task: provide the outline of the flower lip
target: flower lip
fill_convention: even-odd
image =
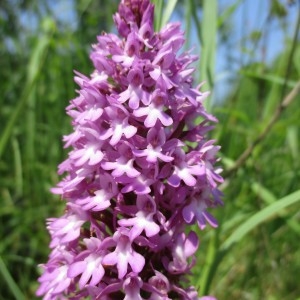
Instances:
[[[166,276],[165,276],[160,272],[155,270],[155,276],[154,276],[149,279],[149,283],[154,287],[161,293],[165,295],[169,292],[170,288],[170,284],[169,281]]]
[[[144,77],[142,71],[139,69],[133,69],[129,71],[128,75],[128,79],[130,83],[131,84],[136,87],[137,87],[143,84]]]
[[[138,55],[138,54],[140,50],[140,46],[137,34],[134,32],[132,33],[130,33],[127,40],[125,48],[125,50],[129,57],[134,57],[132,56]]]
[[[163,92],[159,90],[156,90],[153,94],[152,101],[151,101],[156,107],[160,107],[166,104],[166,98],[167,100],[166,93]]]

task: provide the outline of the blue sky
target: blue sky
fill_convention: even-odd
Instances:
[[[269,9],[269,5],[270,1],[264,0],[244,0],[238,8],[233,16],[233,20],[232,21],[235,25],[237,33],[240,40],[246,31],[246,34],[255,30],[264,32],[266,28],[266,24],[268,16]],[[267,38],[268,51],[265,55],[266,61],[270,61],[275,58],[277,54],[281,52],[284,49],[286,41],[282,28],[280,28],[284,25],[277,21],[270,22],[270,29]],[[286,30],[286,34],[289,36],[292,36],[296,23],[297,13],[297,5],[290,6],[286,4],[289,1],[281,1],[285,8],[288,14],[288,22]],[[232,0],[219,0],[221,7],[227,5],[236,1]],[[258,59],[260,54],[258,52]],[[260,59],[263,59],[262,55]]]
[[[221,101],[224,96],[230,88],[229,79],[235,76],[237,71],[244,65],[246,65],[254,61],[259,62],[271,63],[276,57],[280,53],[284,50],[287,45],[287,38],[291,38],[294,33],[298,11],[300,4],[300,0],[295,1],[299,1],[299,5],[288,5],[288,0],[280,0],[280,3],[285,7],[287,14],[287,25],[277,20],[268,21],[270,0],[218,0],[218,10],[220,15],[230,6],[239,1],[240,3],[232,16],[226,22],[230,29],[232,46],[229,50],[227,44],[223,45],[218,37],[218,44],[216,56],[216,69],[215,86],[213,96],[214,100]],[[262,40],[254,47],[253,43],[242,43],[243,37],[250,35],[252,31],[262,32]],[[180,14],[175,13],[172,17],[172,21],[180,21]],[[193,41],[198,40],[196,36],[196,31],[192,29],[191,40]],[[234,58],[234,62],[229,63],[227,58],[229,53]],[[201,46],[196,44],[196,53],[200,53],[201,59]],[[249,50],[252,50],[252,55],[249,55]],[[282,29],[285,25],[285,30]]]
[[[232,25],[233,31],[236,37],[240,40],[245,33],[257,30],[264,30],[264,25],[266,21],[269,9],[268,9],[270,1],[268,0],[242,0],[241,3],[229,21]],[[267,62],[271,60],[284,48],[285,44],[283,33],[279,28],[280,24],[273,21],[268,37],[268,43],[273,47],[268,47],[269,51],[266,53],[267,57],[266,56]],[[74,0],[66,0],[64,1],[50,1],[55,17],[70,24],[76,17],[74,7]],[[297,5],[291,6],[287,5],[288,0],[281,0],[281,2],[285,7],[287,9],[289,21],[288,30],[290,37],[295,25],[297,14]],[[220,13],[227,7],[238,0],[219,0],[218,5]],[[217,59],[217,71],[222,64],[222,59]],[[181,21],[175,14],[171,20]],[[219,50],[222,52],[222,46]]]
[[[270,0],[241,0],[240,4],[235,12],[227,22],[231,27],[230,31],[232,40],[232,50],[218,42],[216,62],[216,69],[215,96],[217,99],[228,90],[228,81],[241,66],[251,62],[251,58],[257,61],[262,61],[269,63],[274,60],[277,55],[286,47],[286,36],[292,37],[295,26],[298,8],[300,4],[288,5],[288,0],[280,0],[286,9],[288,16],[285,32],[282,28],[285,26],[278,21],[273,21],[267,24]],[[63,1],[56,1],[50,2],[53,10],[53,15],[57,18],[70,24],[76,25],[72,20],[76,19],[74,7],[74,0],[67,0]],[[253,49],[254,56],[251,57],[243,48],[242,39],[245,35],[249,35],[252,31],[260,31],[264,33],[262,40],[267,44],[264,51],[261,43],[257,44],[255,49],[252,44],[244,44],[245,50]],[[229,6],[237,2],[239,0],[218,0],[218,8],[220,14]],[[235,59],[235,63],[231,64],[229,69],[227,60],[229,50]],[[172,15],[171,21],[181,21],[179,14]],[[197,40],[194,36],[196,31],[192,29],[192,36],[191,40]],[[201,53],[201,46],[199,50],[199,45],[196,45],[196,51]]]
[[[254,57],[255,61],[263,61],[267,63],[271,63],[275,59],[277,55],[285,49],[287,45],[287,37],[292,37],[294,33],[299,5],[296,4],[291,6],[287,4],[287,0],[280,1],[286,9],[288,15],[287,24],[283,24],[277,20],[273,20],[268,25],[268,14],[270,1],[266,0],[244,0],[235,12],[231,20],[228,21],[232,23],[234,38],[236,39],[236,43],[233,48],[234,53],[238,59],[239,64],[237,64],[233,70],[238,70],[242,64],[246,64],[250,62],[249,57],[246,53],[242,52],[242,47],[241,43],[242,37],[254,31],[258,31],[263,32],[263,40],[267,46],[263,49],[262,43],[258,43],[257,47],[254,48]],[[220,93],[224,94],[224,89],[227,90],[226,79],[233,74],[228,74],[225,57],[228,50],[223,47],[219,44],[217,53],[216,72],[218,81],[216,82],[217,90],[216,98],[220,98]],[[237,1],[235,0],[220,0],[218,1],[220,12],[229,5]],[[253,45],[248,44],[246,48],[253,49]],[[282,28],[286,25],[285,32]]]

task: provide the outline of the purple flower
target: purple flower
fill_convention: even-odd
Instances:
[[[192,287],[187,290],[187,294],[189,298],[189,299],[194,300],[217,300],[216,298],[212,296],[208,296],[198,297],[198,292],[194,289],[196,288]]]
[[[154,67],[153,71],[149,72],[150,75],[152,79],[156,81],[158,87],[162,90],[168,90],[177,85],[175,83],[171,78],[172,78],[172,74],[170,70],[170,68],[174,62],[175,55],[171,47],[164,47],[158,52],[156,57],[155,58],[152,63]]]
[[[130,150],[129,146],[124,143],[119,146],[119,149],[120,157],[117,158],[115,162],[109,162],[111,161],[103,162],[101,165],[104,170],[113,170],[111,175],[115,178],[120,177],[125,174],[129,177],[132,178],[139,176],[141,173],[134,168],[133,166],[134,160],[131,154],[131,150]]]
[[[123,284],[123,289],[125,293],[125,297],[124,300],[141,300],[143,299],[140,294],[140,290],[143,284],[143,282],[140,277],[138,277],[133,273],[131,274],[129,274]]]
[[[49,246],[52,248],[58,245],[65,244],[75,240],[80,236],[80,232],[81,226],[88,220],[88,215],[84,212],[77,209],[69,210],[66,214],[59,218],[52,218],[48,219],[47,224],[47,228],[51,235],[52,240]]]
[[[169,162],[173,160],[174,159],[171,155],[172,149],[173,151],[172,147],[177,146],[177,141],[173,140],[171,140],[166,143],[166,138],[164,130],[160,127],[161,128],[152,127],[149,131],[147,135],[147,148],[142,150],[135,149],[133,150],[133,154],[137,157],[145,157],[148,162],[151,163],[156,163],[158,159],[158,158],[165,162]]]
[[[119,226],[132,226],[129,234],[132,241],[141,234],[143,230],[144,230],[147,237],[151,237],[157,234],[160,230],[159,226],[153,219],[153,217],[156,212],[156,205],[154,200],[148,195],[137,195],[137,201],[136,205],[138,209],[138,211],[133,218],[129,219],[123,219],[118,221]]]
[[[174,187],[178,187],[180,185],[181,179],[188,186],[195,186],[197,182],[197,175],[202,175],[204,172],[204,167],[200,164],[192,164],[188,161],[184,151],[181,149],[177,148],[174,153],[174,159],[172,168],[171,175],[168,179],[168,183]],[[166,170],[171,169],[171,165],[165,165],[163,172],[166,172]]]
[[[79,143],[82,145],[81,148],[75,149],[69,155],[71,160],[73,161],[74,165],[80,167],[87,163],[88,165],[92,166],[97,164],[103,159],[104,155],[101,149],[103,142],[98,140],[97,138],[87,132],[85,134],[86,138]]]
[[[122,103],[126,102],[128,99],[128,104],[131,109],[136,109],[138,108],[140,104],[140,100],[144,101],[143,102],[143,103],[147,103],[148,96],[147,92],[143,90],[142,86],[144,79],[142,70],[138,68],[135,68],[130,70],[127,77],[129,84],[127,89],[119,95],[118,102]]]
[[[44,300],[56,299],[60,296],[62,292],[68,288],[71,283],[71,278],[67,276],[68,269],[68,265],[60,265],[62,266],[57,265],[54,269],[48,270],[46,269],[43,274],[39,279],[40,285],[36,293],[38,297],[44,295]]]
[[[126,177],[124,177],[120,178],[119,182],[124,186],[121,190],[122,193],[128,193],[133,191],[134,193],[138,195],[149,194],[151,191],[150,186],[155,182],[154,178],[149,177],[142,174],[134,178]],[[151,171],[151,169],[149,173],[153,173]]]
[[[144,123],[145,127],[149,128],[154,127],[157,121],[159,121],[162,125],[167,126],[168,126],[172,125],[173,121],[171,117],[166,113],[163,111],[164,103],[166,100],[166,94],[160,91],[156,90],[152,95],[152,97],[151,101],[149,105],[145,107],[141,107],[135,110],[133,114],[137,117],[144,117]]]
[[[138,273],[142,270],[145,264],[145,260],[143,256],[135,251],[132,247],[132,242],[130,241],[129,234],[128,230],[125,230],[125,228],[120,228],[114,235],[112,239],[116,246],[115,250],[104,257],[102,263],[105,265],[112,266],[117,265],[118,274],[118,278],[121,279],[126,275],[128,268],[129,264],[133,272]]]
[[[170,273],[174,274],[181,273],[187,273],[189,269],[190,269],[192,265],[189,265],[187,259],[193,255],[196,251],[198,249],[199,243],[197,236],[195,232],[191,231],[187,237],[186,237],[184,233],[182,233],[178,236],[176,240],[172,246],[173,261],[170,262],[167,267]]]
[[[109,120],[109,122],[108,123],[105,119],[104,124],[104,125],[108,124],[109,128],[103,132],[100,136],[101,141],[102,140],[107,140],[109,137],[110,139],[109,143],[113,146],[115,146],[121,139],[123,134],[128,139],[135,135],[136,131],[137,133],[137,128],[133,126],[128,123],[129,115],[125,108],[121,106],[113,105],[114,106],[109,106],[105,108],[105,113],[106,113]]]
[[[223,180],[217,167],[219,146],[214,145],[215,141],[207,139],[207,135],[216,119],[205,111],[203,103],[209,92],[199,92],[199,87],[193,87],[194,68],[190,66],[197,58],[188,52],[179,52],[184,43],[184,36],[179,24],[168,24],[158,32],[154,32],[153,25],[154,7],[149,0],[122,0],[114,19],[119,35],[104,33],[97,37],[97,43],[92,46],[91,59],[95,68],[89,77],[75,71],[75,81],[79,87],[78,94],[67,108],[67,113],[72,119],[73,132],[63,138],[66,147],[71,147],[68,158],[58,166],[58,173],[65,176],[51,192],[59,194],[66,203],[65,213],[60,217],[47,219],[47,228],[51,236],[49,261],[41,266],[43,273],[38,280],[40,284],[36,294],[47,300],[72,299],[89,299],[162,300],[175,299],[196,300],[215,299],[208,296],[200,298],[194,286],[186,288],[187,278],[195,264],[195,254],[199,247],[199,239],[190,225],[197,222],[200,229],[204,229],[207,223],[214,227],[218,226],[211,210],[222,204],[221,193],[217,187]]]
[[[203,196],[198,196],[200,198],[193,197],[191,201],[188,205],[183,208],[183,217],[186,222],[190,224],[194,222],[195,221],[197,221],[199,227],[202,231],[206,226],[206,222],[208,222],[212,227],[216,227],[219,225],[218,224],[214,217],[208,212],[207,213],[208,204],[206,203],[210,203],[204,198],[203,200]]]
[[[80,205],[84,210],[101,211],[108,208],[111,204],[109,200],[117,194],[117,187],[113,177],[108,174],[102,174],[104,175],[99,175],[99,178],[100,184],[95,186],[95,188],[91,187],[89,191],[89,195],[85,197],[76,200],[76,204]]]
[[[103,277],[105,273],[104,267],[102,265],[102,260],[104,255],[99,249],[101,244],[99,240],[95,238],[91,238],[89,239],[85,239],[83,240],[88,250],[83,251],[75,258],[73,263],[69,266],[68,270],[68,274],[67,274],[69,278],[73,278],[81,274],[79,281],[79,286],[82,290],[89,281],[89,286],[96,286],[100,282]]]
[[[170,299],[167,295],[171,288],[170,283],[166,276],[165,276],[161,273],[160,272],[155,270],[155,275],[150,278],[148,282],[149,286],[150,285],[149,289],[152,291],[151,296],[149,299],[154,300],[166,300]]]

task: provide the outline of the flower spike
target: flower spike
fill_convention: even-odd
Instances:
[[[192,86],[194,69],[190,66],[196,58],[188,52],[178,53],[184,42],[184,36],[179,24],[168,24],[158,32],[154,32],[153,26],[154,6],[149,0],[121,0],[118,11],[113,18],[119,35],[104,33],[98,37],[90,57],[95,68],[89,77],[76,72],[75,81],[79,87],[78,95],[67,108],[67,114],[72,118],[73,132],[64,137],[65,147],[71,147],[68,157],[59,167],[59,174],[65,176],[52,191],[66,201],[66,211],[61,217],[48,219],[47,228],[51,236],[49,261],[41,266],[43,273],[38,280],[40,284],[36,294],[46,300],[73,299],[122,299],[126,300],[163,299],[201,300],[214,298],[209,296],[200,298],[194,287],[186,288],[187,278],[196,262],[195,255],[201,242],[189,225],[197,223],[201,230],[205,230],[207,226],[216,227],[218,222],[210,211],[222,203],[218,186],[223,180],[216,165],[219,147],[214,145],[215,141],[208,140],[207,135],[216,119],[205,111],[203,103],[208,94]]]

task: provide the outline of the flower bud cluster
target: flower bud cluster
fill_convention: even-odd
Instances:
[[[207,132],[212,129],[211,123],[217,120],[206,111],[202,103],[208,95],[193,87],[193,75],[194,69],[191,65],[197,58],[188,52],[179,52],[185,41],[179,23],[168,24],[159,32],[154,32],[153,25],[154,6],[147,0],[122,0],[114,19],[119,35],[102,33],[94,46],[90,57],[96,70],[88,77],[76,72],[75,81],[79,86],[78,95],[67,108],[67,113],[72,119],[73,133],[64,137],[65,146],[72,148],[67,158],[59,167],[59,174],[67,174],[53,191],[66,201],[65,215],[47,220],[47,227],[51,236],[50,247],[52,251],[39,279],[40,284],[37,294],[45,299],[117,299],[136,300],[199,299],[194,287],[186,288],[186,277],[195,263],[195,254],[199,245],[198,237],[189,225],[197,223],[202,231],[208,224],[216,228],[217,222],[208,211],[222,203],[217,185],[222,181],[219,169],[215,168],[216,154],[219,149],[212,140],[207,140]]]

